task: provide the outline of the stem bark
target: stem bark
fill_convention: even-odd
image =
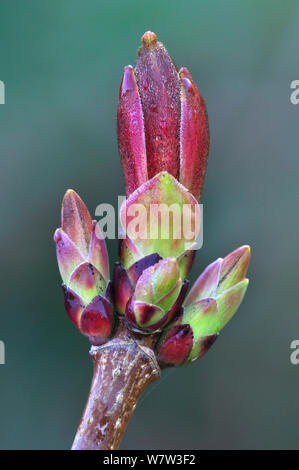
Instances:
[[[142,393],[149,385],[160,377],[160,369],[155,357],[152,347],[155,341],[155,336],[143,336],[130,332],[121,321],[117,332],[112,340],[101,346],[97,347],[93,346],[90,351],[94,364],[94,374],[89,394],[83,415],[71,450],[114,450],[118,448],[132,414]]]

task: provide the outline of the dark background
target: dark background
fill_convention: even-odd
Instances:
[[[97,204],[104,202],[116,203],[118,194],[125,194],[116,143],[115,118],[119,85],[124,65],[134,64],[141,35],[148,29],[155,31],[178,65],[189,68],[207,103],[211,133],[210,157],[202,202],[204,206],[204,243],[193,269],[192,281],[207,264],[245,243],[252,246],[249,289],[241,308],[207,356],[192,366],[165,372],[163,378],[146,393],[136,410],[122,444],[121,449],[256,448],[298,448],[299,367],[290,363],[290,342],[299,338],[298,286],[298,137],[299,107],[290,103],[290,82],[298,78],[299,3],[295,1],[173,1],[17,0],[0,3],[0,78],[6,84],[6,104],[0,107],[1,200],[1,275],[0,338],[6,345],[6,364],[0,366],[0,449],[70,448],[89,388],[92,371],[88,342],[70,323],[64,311],[53,238],[54,229],[58,226],[61,200],[66,189],[72,188],[79,192],[93,214]],[[108,242],[111,265],[117,258],[117,240]]]

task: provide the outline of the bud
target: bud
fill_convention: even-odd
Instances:
[[[181,81],[181,114],[180,137],[180,174],[179,181],[193,194],[195,198],[199,200],[202,189],[207,163],[209,147],[209,132],[207,111],[202,97],[198,89],[189,72],[186,68],[182,68],[179,73]]]
[[[138,188],[122,205],[120,211],[120,218],[125,234],[122,233],[119,245],[119,253],[120,263],[116,263],[113,278],[114,299],[117,312],[121,314],[125,314],[127,303],[132,296],[138,280],[143,272],[163,258],[176,257],[176,265],[179,270],[180,279],[184,282],[192,266],[196,251],[191,249],[197,237],[201,222],[199,206],[194,197],[172,176],[166,172],[161,172]],[[192,232],[187,239],[184,230],[185,219],[184,206],[190,207],[190,225]],[[137,225],[141,232],[136,232],[136,226],[133,222],[137,211],[142,210],[143,214],[142,221],[138,217]],[[153,206],[162,210],[157,216],[153,217]],[[188,282],[185,282],[181,295],[185,295]],[[176,233],[180,227],[180,234]],[[156,236],[152,237],[153,231]]]
[[[128,301],[131,297],[133,295],[136,284],[143,271],[156,263],[161,259],[159,255],[154,254],[144,257],[134,263],[126,270],[123,265],[117,262],[115,265],[113,275],[113,280],[114,300],[116,309],[119,314],[125,314],[126,308]]]
[[[178,366],[183,364],[187,360],[189,355],[192,350],[193,344],[193,334],[191,326],[186,324],[179,324],[169,329],[165,335],[163,336],[163,340],[159,349],[159,356],[158,356],[160,367]]]
[[[142,38],[142,45],[138,52],[138,58],[135,71],[131,65],[125,68],[120,88],[117,119],[118,144],[125,180],[127,196],[161,171],[166,171],[179,181],[193,194],[195,198],[199,199],[206,168],[209,145],[209,133],[206,107],[199,91],[186,68],[182,68],[179,72],[162,44],[158,42],[155,34],[147,31]]]
[[[208,266],[195,283],[184,303],[184,307],[176,319],[162,334],[157,346],[158,357],[161,365],[180,365],[192,362],[202,357],[216,340],[219,333],[236,312],[243,299],[248,285],[248,279],[245,278],[250,258],[250,246],[242,246],[223,259],[220,258]],[[186,359],[178,353],[174,361],[173,354],[173,342],[177,342],[176,336],[179,325],[184,326],[189,325],[193,340],[192,347]],[[179,351],[185,351],[181,343]]]
[[[225,259],[220,258],[206,268],[203,273],[199,277],[190,291],[186,299],[185,304],[187,306],[201,299],[208,297],[215,297],[218,301],[225,302],[228,298],[230,299],[235,298],[236,304],[238,304],[237,296],[240,295],[240,303],[246,290],[248,282],[245,278],[250,260],[250,247],[246,245],[237,249],[224,258]],[[233,312],[231,316],[234,314],[239,305],[237,305],[236,310],[232,309]]]
[[[226,290],[230,289],[232,287],[245,279],[245,278],[250,260],[250,247],[247,245],[243,245],[245,246],[240,247],[228,255],[224,258],[222,263],[217,290],[217,294],[219,295]]]
[[[174,316],[180,308],[184,299],[186,292],[187,283],[183,283],[180,277],[178,264],[176,258],[166,258],[144,270],[138,280],[132,296],[127,303],[125,317],[128,324],[142,331],[153,332],[165,326]]]
[[[140,253],[144,256],[157,253],[164,258],[171,256],[179,257],[192,247],[198,235],[201,223],[199,206],[196,200],[173,176],[166,172],[161,172],[145,183],[130,195],[128,199],[124,201],[120,209],[120,219],[125,232],[129,240],[123,244],[126,259],[133,259],[136,253]],[[191,268],[186,256],[182,261],[182,267],[187,271]],[[193,257],[191,252],[189,259]],[[191,209],[186,212],[186,208]]]
[[[89,212],[80,197],[73,191],[68,190],[63,200],[61,218],[61,228],[56,230],[54,237],[56,245],[57,259],[63,283],[63,290],[65,298],[65,308],[71,320],[80,331],[89,338],[92,344],[99,345],[106,341],[112,330],[113,322],[113,313],[110,296],[109,269],[108,255],[104,239],[97,237],[96,221],[92,221]]]

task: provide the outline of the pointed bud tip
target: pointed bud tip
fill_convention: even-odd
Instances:
[[[230,272],[233,267],[241,264],[243,268],[244,272],[244,278],[246,273],[245,268],[247,271],[248,265],[250,260],[251,250],[249,245],[243,245],[227,255],[223,260],[223,266],[222,270],[225,271],[227,268]]]
[[[240,250],[242,250],[243,254],[243,258],[246,259],[246,263],[248,267],[250,261],[251,255],[251,249],[249,245],[245,245],[241,247],[240,246]]]
[[[74,190],[69,189],[65,194],[62,202],[61,215],[61,227],[84,256],[87,256],[92,230],[92,219],[85,204],[79,196]]]
[[[227,264],[241,263],[244,273],[244,278],[247,271],[250,260],[251,253],[251,249],[249,245],[243,245],[235,250],[224,258],[224,267]]]
[[[65,194],[63,200],[63,205],[66,202],[71,198],[76,198],[81,199],[77,193],[72,189],[68,189]]]
[[[247,254],[248,257],[250,257],[251,253],[251,247],[248,245],[244,245],[240,247],[240,250],[244,250],[242,251]]]
[[[187,68],[183,67],[179,70],[179,75],[181,79],[182,80],[187,79],[190,83],[191,85],[191,80],[192,80],[191,76]]]
[[[84,203],[80,197],[74,190],[70,189],[68,189],[65,194],[62,201],[61,224],[63,227],[63,220],[64,212],[73,207],[77,205],[81,205],[85,207]]]
[[[157,38],[156,34],[150,31],[146,31],[148,32],[145,32],[141,39],[143,44],[147,47],[149,48],[153,46],[157,42]]]
[[[123,76],[119,92],[119,98],[120,98],[128,92],[130,91],[134,91],[138,94],[137,86],[134,69],[131,65],[129,65],[124,68],[124,71]]]
[[[61,229],[59,228],[58,227],[55,231],[53,238],[55,243],[58,243],[61,239]]]
[[[251,250],[250,246],[248,245],[245,245],[241,246],[235,250],[234,251],[233,253],[238,253],[242,255],[245,255],[250,256]]]
[[[179,71],[179,75],[182,77],[180,78],[185,77],[189,78],[191,77],[189,72],[187,68],[185,67],[181,67]]]
[[[185,67],[181,67],[179,71],[179,75],[181,79],[187,79],[191,82],[193,82],[193,80],[191,74],[187,68]]]
[[[186,93],[188,93],[192,95],[197,95],[197,99],[201,100],[200,99],[201,97],[195,85],[189,72],[186,68],[181,68],[179,72],[179,75],[181,79],[182,86],[182,90],[181,97],[183,101],[186,100]]]

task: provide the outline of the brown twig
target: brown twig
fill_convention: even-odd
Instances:
[[[99,347],[92,347],[90,353],[94,362],[94,373],[87,403],[71,450],[110,450],[117,449],[125,431],[130,418],[142,393],[149,385],[160,377],[160,369],[155,357],[152,347],[155,341],[155,336],[144,336],[132,333],[126,327],[122,320],[119,324],[118,330],[112,340]]]

